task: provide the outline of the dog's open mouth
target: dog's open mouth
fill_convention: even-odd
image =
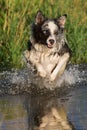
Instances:
[[[47,45],[48,48],[53,48],[53,44],[49,43]]]

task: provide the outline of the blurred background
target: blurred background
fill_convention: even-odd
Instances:
[[[0,70],[4,69],[15,68],[20,68],[24,66],[24,64],[22,60],[22,56],[23,52],[27,47],[27,42],[29,38],[30,32],[30,26],[32,22],[34,19],[35,15],[38,10],[41,10],[47,17],[51,18],[55,18],[61,16],[59,15],[67,14],[67,19],[65,29],[66,27],[66,35],[68,42],[68,44],[72,51],[72,55],[71,62],[73,64],[78,64],[82,63],[87,62],[87,0],[41,0],[0,0]]]

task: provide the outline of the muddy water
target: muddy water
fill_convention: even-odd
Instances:
[[[74,69],[74,76],[76,76],[77,78],[76,82],[74,81],[74,84],[71,85],[71,86],[67,84],[67,87],[63,89],[63,92],[59,92],[59,89],[57,92],[57,89],[53,91],[49,92],[50,90],[49,91],[42,94],[37,94],[35,93],[35,89],[32,89],[32,94],[26,94],[26,93],[19,95],[18,94],[13,96],[11,95],[6,95],[0,96],[0,130],[30,130],[34,128],[36,128],[36,126],[39,126],[39,122],[38,118],[41,118],[41,113],[43,116],[43,112],[52,107],[55,106],[59,107],[67,111],[65,111],[65,112],[68,117],[68,119],[73,125],[76,130],[87,130],[87,65],[83,65],[79,66],[75,65],[73,71]],[[71,76],[71,81],[73,84],[73,78],[72,74],[70,77],[67,75],[72,73],[72,67],[70,67],[69,71],[70,72],[65,74],[66,80],[68,76],[69,81]],[[17,83],[17,78],[20,79],[20,77],[17,77],[17,74],[15,79],[15,76],[14,78]],[[21,82],[24,81],[21,77]],[[77,75],[77,68],[78,70],[78,77]],[[24,87],[24,84],[21,84],[21,86],[23,85]],[[9,79],[9,77],[6,78]],[[4,85],[1,86],[4,87]],[[1,83],[0,86],[2,83],[1,81]],[[21,91],[20,89],[19,91]],[[53,130],[55,130],[54,128]],[[62,128],[61,130],[63,130]],[[46,109],[43,109],[44,108]],[[60,114],[60,111],[59,112]]]

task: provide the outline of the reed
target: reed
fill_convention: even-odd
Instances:
[[[66,0],[41,0],[31,0],[33,1],[27,0],[0,0],[0,68],[15,68],[13,67],[19,68],[23,66],[23,63],[21,59],[23,51],[27,48],[27,42],[29,38],[30,32],[30,25],[34,18],[35,14],[39,9],[43,11],[45,15],[51,18],[52,17],[57,17],[60,15],[67,14],[68,16],[66,24],[66,34],[68,39],[69,45],[72,50],[72,55],[73,53],[71,60],[72,63],[80,63],[87,62],[87,30],[86,32],[87,26],[87,1],[85,0],[72,0],[74,1]]]

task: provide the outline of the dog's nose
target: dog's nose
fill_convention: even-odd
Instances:
[[[55,39],[49,39],[50,44],[52,44],[53,45],[55,41],[53,40]]]

